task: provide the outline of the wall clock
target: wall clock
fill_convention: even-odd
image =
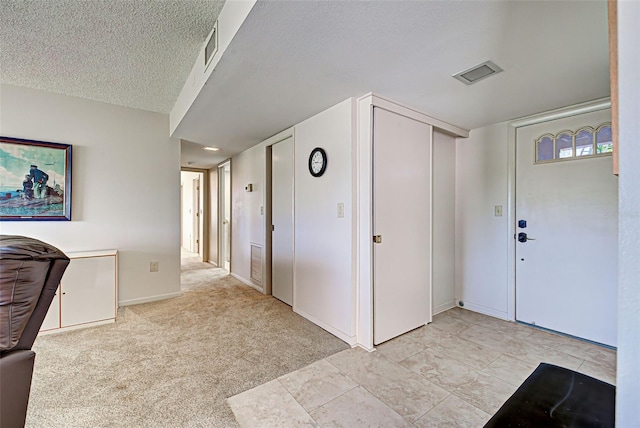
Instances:
[[[327,165],[327,155],[324,149],[317,147],[312,150],[309,156],[308,166],[310,171],[311,175],[315,177],[319,177],[323,175],[326,169]]]

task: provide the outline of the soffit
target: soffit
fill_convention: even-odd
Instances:
[[[347,98],[373,92],[455,125],[471,129],[609,95],[607,22],[606,1],[541,2],[537,1],[501,2],[484,1],[300,2],[257,2],[221,59],[213,74],[176,130],[175,136],[199,143],[223,148],[228,153],[237,153]],[[470,86],[453,79],[450,75],[490,59],[506,71]]]

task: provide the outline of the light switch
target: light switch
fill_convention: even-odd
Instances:
[[[344,216],[344,203],[338,203],[337,206],[337,217],[339,218],[343,218]]]
[[[503,214],[502,209],[503,209],[502,205],[496,205],[494,208],[495,212],[494,216],[502,216]]]

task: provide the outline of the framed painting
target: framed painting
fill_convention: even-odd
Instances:
[[[72,145],[65,144],[19,139],[0,136],[0,221],[50,221],[54,220],[67,221],[71,220],[71,176]]]

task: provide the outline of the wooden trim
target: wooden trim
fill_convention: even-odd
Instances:
[[[614,175],[619,175],[619,155],[618,120],[618,64],[617,9],[617,0],[608,0],[609,45],[610,90],[611,96],[612,141],[613,145],[613,153],[612,158]]]

